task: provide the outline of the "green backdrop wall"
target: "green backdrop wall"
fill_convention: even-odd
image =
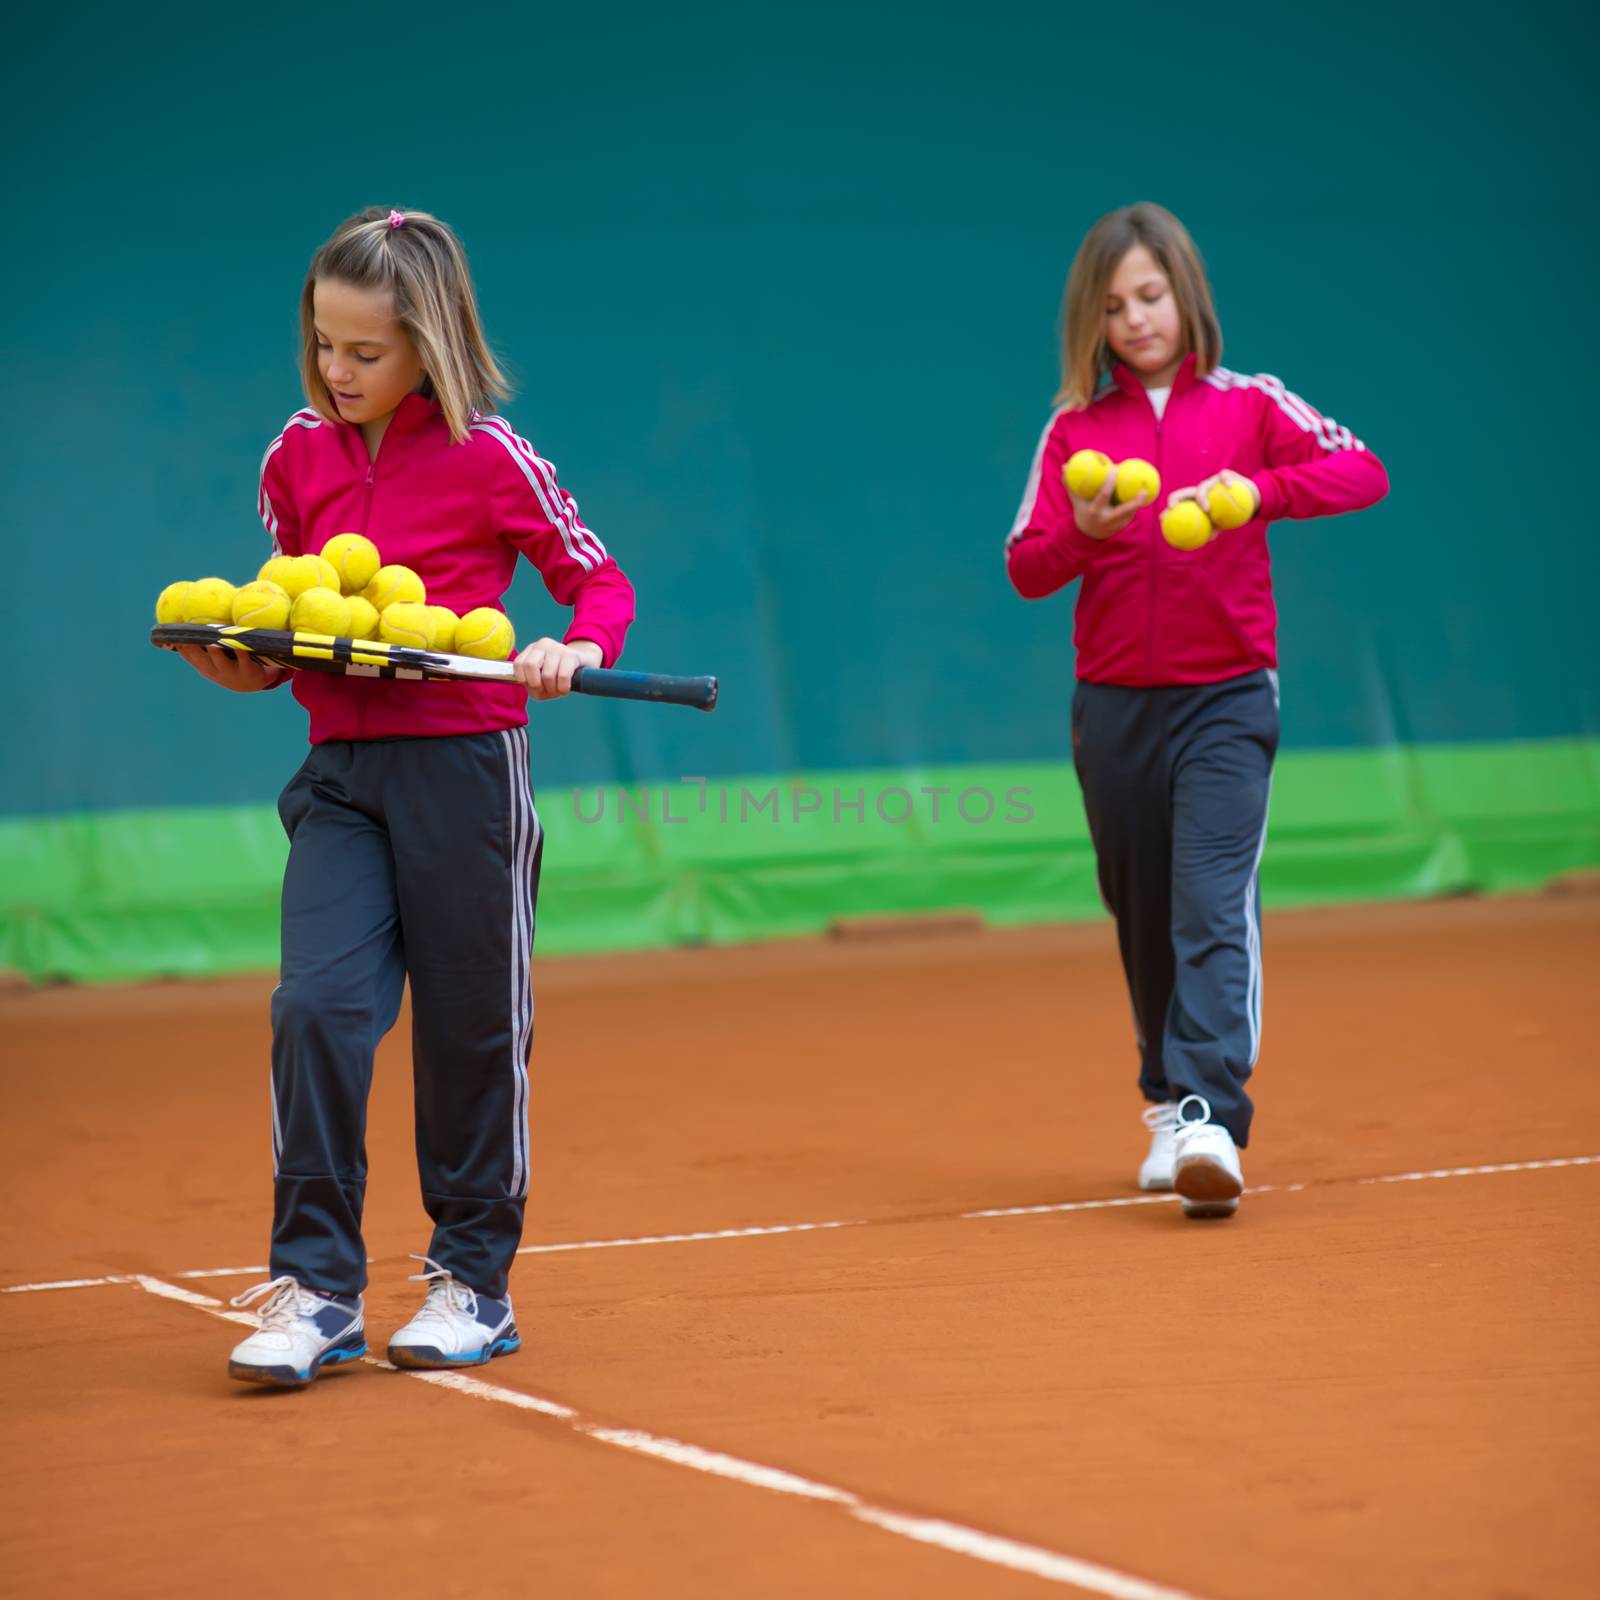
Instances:
[[[1061,2],[648,6],[640,0],[463,11],[400,0],[293,12],[180,4],[34,9],[13,26],[0,105],[11,162],[3,473],[9,623],[35,664],[11,678],[0,811],[21,819],[113,809],[264,804],[298,761],[304,722],[286,695],[232,701],[142,642],[154,592],[176,576],[248,574],[266,554],[252,502],[260,452],[296,404],[293,315],[306,257],[345,214],[370,201],[425,207],[453,222],[471,250],[490,333],[520,381],[508,413],[551,459],[641,592],[631,665],[721,674],[724,703],[713,718],[570,701],[535,712],[535,777],[541,787],[738,774],[1062,759],[1072,672],[1069,595],[1030,607],[1008,589],[999,553],[1054,386],[1054,315],[1070,254],[1097,214],[1136,197],[1162,200],[1186,219],[1212,267],[1231,366],[1274,372],[1380,452],[1395,489],[1371,514],[1276,530],[1286,752],[1551,739],[1589,751],[1600,717],[1588,476],[1596,416],[1585,321],[1593,274],[1595,109],[1580,75],[1596,41],[1592,13],[1556,4],[1210,8],[1153,0],[1131,12]],[[531,572],[510,603],[524,636],[557,620]],[[63,648],[66,633],[88,624],[94,649]]]

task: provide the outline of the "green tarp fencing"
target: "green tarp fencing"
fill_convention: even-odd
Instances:
[[[816,934],[840,916],[974,910],[996,925],[1102,916],[1077,781],[1065,762],[798,774],[638,787],[544,791],[538,801],[547,836],[538,918],[541,954],[599,952]],[[1536,887],[1564,872],[1600,866],[1600,739],[1286,753],[1277,764],[1263,877],[1264,903],[1277,907]],[[270,969],[277,965],[278,893],[286,845],[272,806],[145,809],[0,819],[0,967],[32,979],[99,982]]]

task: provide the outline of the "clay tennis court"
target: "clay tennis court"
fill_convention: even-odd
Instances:
[[[262,1278],[269,1197],[266,977],[206,984],[11,993],[4,997],[3,1247],[0,1297],[8,1595],[281,1595],[313,1582],[370,1595],[803,1595],[1574,1596],[1592,1594],[1600,1484],[1596,1231],[1600,1218],[1600,899],[1545,896],[1280,914],[1267,920],[1266,1034],[1245,1202],[1231,1223],[1185,1223],[1169,1197],[1140,1197],[1130,1182],[1141,1152],[1124,990],[1106,925],[540,962],[532,1203],[514,1289],[525,1348],[465,1382],[359,1364],[292,1394],[229,1383],[226,1297]],[[370,1132],[368,1331],[375,1350],[417,1302],[407,1254],[426,1240],[410,1143],[407,1024],[381,1050]]]

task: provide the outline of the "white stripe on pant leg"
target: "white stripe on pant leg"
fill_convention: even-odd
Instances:
[[[528,1078],[528,1060],[533,1052],[534,1013],[538,1010],[538,1001],[533,989],[533,945],[539,889],[534,875],[538,869],[539,853],[544,847],[544,825],[539,819],[539,808],[534,802],[530,763],[524,761],[523,770],[528,771],[528,810],[533,818],[533,847],[528,853],[528,870],[523,874],[522,889],[528,903],[528,941],[522,950],[523,990],[528,998],[528,1009],[522,1032],[522,1049],[516,1058],[522,1069],[522,1193],[526,1196],[533,1171],[533,1153],[528,1122],[533,1094]]]
[[[1248,968],[1246,1007],[1249,1042],[1247,1065],[1253,1068],[1259,1056],[1262,1028],[1262,992],[1264,975],[1259,925],[1256,919],[1258,905],[1259,885],[1257,873],[1253,872],[1247,885],[1244,902],[1245,931]]]
[[[1259,876],[1252,878],[1252,890],[1247,899],[1247,914],[1250,920],[1251,944],[1251,992],[1249,998],[1251,1046],[1249,1064],[1253,1069],[1259,1056],[1262,1033],[1262,1008],[1264,977],[1263,955],[1259,927]]]
[[[532,1005],[531,974],[529,956],[533,934],[533,904],[528,885],[539,837],[539,826],[532,799],[529,774],[530,760],[527,730],[517,730],[519,798],[524,812],[524,846],[514,890],[521,903],[521,933],[514,957],[518,967],[521,1003],[515,1022],[517,1036],[515,1050],[514,1136],[519,1154],[520,1180],[513,1192],[519,1197],[526,1195],[529,1186],[531,1159],[529,1143],[529,1088],[527,1064]]]
[[[272,1153],[273,1175],[275,1181],[279,1174],[282,1158],[283,1140],[274,1069],[269,1064],[269,1090],[272,1108]]]
[[[520,1092],[520,1108],[518,1128],[522,1151],[522,1182],[519,1197],[527,1197],[531,1178],[530,1087],[528,1062],[532,1047],[536,1005],[531,967],[535,933],[536,887],[534,876],[542,843],[542,825],[537,813],[531,782],[531,765],[527,732],[523,729],[521,771],[531,827],[527,857],[518,885],[524,901],[524,938],[517,954],[521,964],[524,1001],[521,1036],[517,1058]]]
[[[514,819],[512,873],[513,924],[512,969],[512,1026],[513,1116],[512,1140],[514,1155],[510,1194],[522,1198],[528,1192],[531,1161],[529,1145],[527,1056],[530,1045],[533,1007],[530,964],[534,907],[531,878],[541,830],[533,803],[529,774],[528,734],[525,728],[507,731],[507,745],[511,767],[511,804]]]
[[[1259,873],[1265,847],[1270,810],[1271,776],[1269,771],[1262,827],[1251,875],[1246,889],[1245,902],[1246,935],[1249,966],[1247,1005],[1251,1045],[1248,1065],[1253,1068],[1259,1056],[1262,1031],[1262,1005],[1264,978],[1262,947],[1259,917]]]
[[[514,1108],[512,1137],[513,1167],[508,1188],[514,1195],[521,1180],[521,1145],[516,1133],[516,1053],[520,1036],[520,1021],[523,999],[520,984],[520,969],[514,955],[523,934],[521,897],[518,887],[522,854],[524,846],[523,819],[516,773],[519,747],[514,730],[503,730],[501,736],[507,764],[508,794],[507,825],[510,833],[511,919],[508,937],[510,948],[509,974],[508,1021],[511,1040]]]
[[[531,1002],[531,976],[527,958],[532,936],[531,913],[526,886],[538,830],[528,789],[529,754],[526,728],[512,732],[518,765],[515,777],[521,814],[522,848],[515,866],[513,892],[520,908],[518,943],[511,954],[518,974],[519,1006],[513,1021],[514,1044],[513,1137],[517,1160],[512,1195],[520,1197],[526,1193],[529,1180],[527,1048],[527,1017]]]
[[[508,824],[511,835],[511,895],[509,1020],[512,1042],[513,1103],[511,1197],[524,1198],[529,1190],[531,1161],[529,1118],[530,1093],[527,1060],[531,1044],[534,1007],[531,968],[535,897],[532,879],[542,833],[532,795],[527,727],[501,731],[508,769]]]
[[[508,853],[513,874],[519,846],[515,777],[514,745],[510,730],[501,730],[500,737],[506,761],[507,779],[507,807]],[[509,976],[508,1010],[511,1017],[516,1015],[519,997],[517,991],[515,966],[513,962]],[[514,949],[520,909],[515,895],[513,883],[510,925],[506,936]]]
[[[281,1164],[283,1140],[275,1072],[275,1062],[269,1056],[269,1094],[271,1106],[272,1164],[274,1181],[278,1177]],[[282,986],[281,978],[269,999],[269,1010]]]
[[[542,823],[536,809],[533,810],[534,848],[525,882],[528,905],[529,942],[524,957],[527,1009],[523,1048],[519,1060],[522,1077],[523,1099],[522,1136],[525,1145],[523,1196],[528,1194],[531,1176],[531,1093],[529,1064],[535,1033],[536,999],[532,969],[532,949],[535,937],[536,889],[535,872],[542,848],[543,834]]]

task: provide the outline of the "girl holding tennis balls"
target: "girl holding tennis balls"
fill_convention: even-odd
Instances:
[[[1276,633],[1267,533],[1272,521],[1353,512],[1387,493],[1386,470],[1362,441],[1267,375],[1248,376],[1220,366],[1222,337],[1202,261],[1185,227],[1167,210],[1145,202],[1108,213],[1089,230],[1071,267],[1063,302],[1062,383],[1005,548],[1009,577],[1023,598],[1042,599],[1081,578],[1074,620],[1078,679],[1072,705],[1072,742],[1104,898],[1113,915],[1134,1014],[1149,1149],[1137,1179],[1144,1190],[1177,1189],[1187,1216],[1231,1216],[1243,1188],[1238,1152],[1248,1141],[1253,1106],[1245,1088],[1260,1047],[1262,980],[1258,876],[1279,727]],[[1162,522],[1155,511],[1160,483],[1174,484]]]
[[[294,693],[310,714],[311,752],[278,801],[290,845],[283,892],[281,982],[271,998],[274,1194],[270,1278],[235,1303],[261,1302],[261,1328],[231,1352],[232,1377],[294,1387],[365,1351],[364,1127],[376,1045],[396,1020],[408,976],[412,995],[417,1151],[424,1205],[433,1223],[421,1309],[388,1340],[389,1360],[407,1368],[476,1365],[519,1348],[507,1277],[520,1238],[529,1179],[528,1064],[534,1011],[529,970],[543,837],[530,786],[526,701],[567,694],[577,666],[608,666],[618,658],[634,611],[632,587],[545,462],[492,406],[506,385],[483,336],[465,254],[453,231],[428,213],[372,208],[348,219],[313,256],[301,295],[301,376],[308,400],[266,449],[258,505],[275,554],[315,555],[340,532],[374,533],[386,560],[421,576],[429,599],[459,613],[500,605],[520,555],[532,560],[555,599],[575,612],[564,640],[539,639],[517,657],[519,683],[418,683],[328,674],[293,674]],[[215,682],[242,692],[268,688],[279,675],[243,654],[190,650],[189,660]]]

